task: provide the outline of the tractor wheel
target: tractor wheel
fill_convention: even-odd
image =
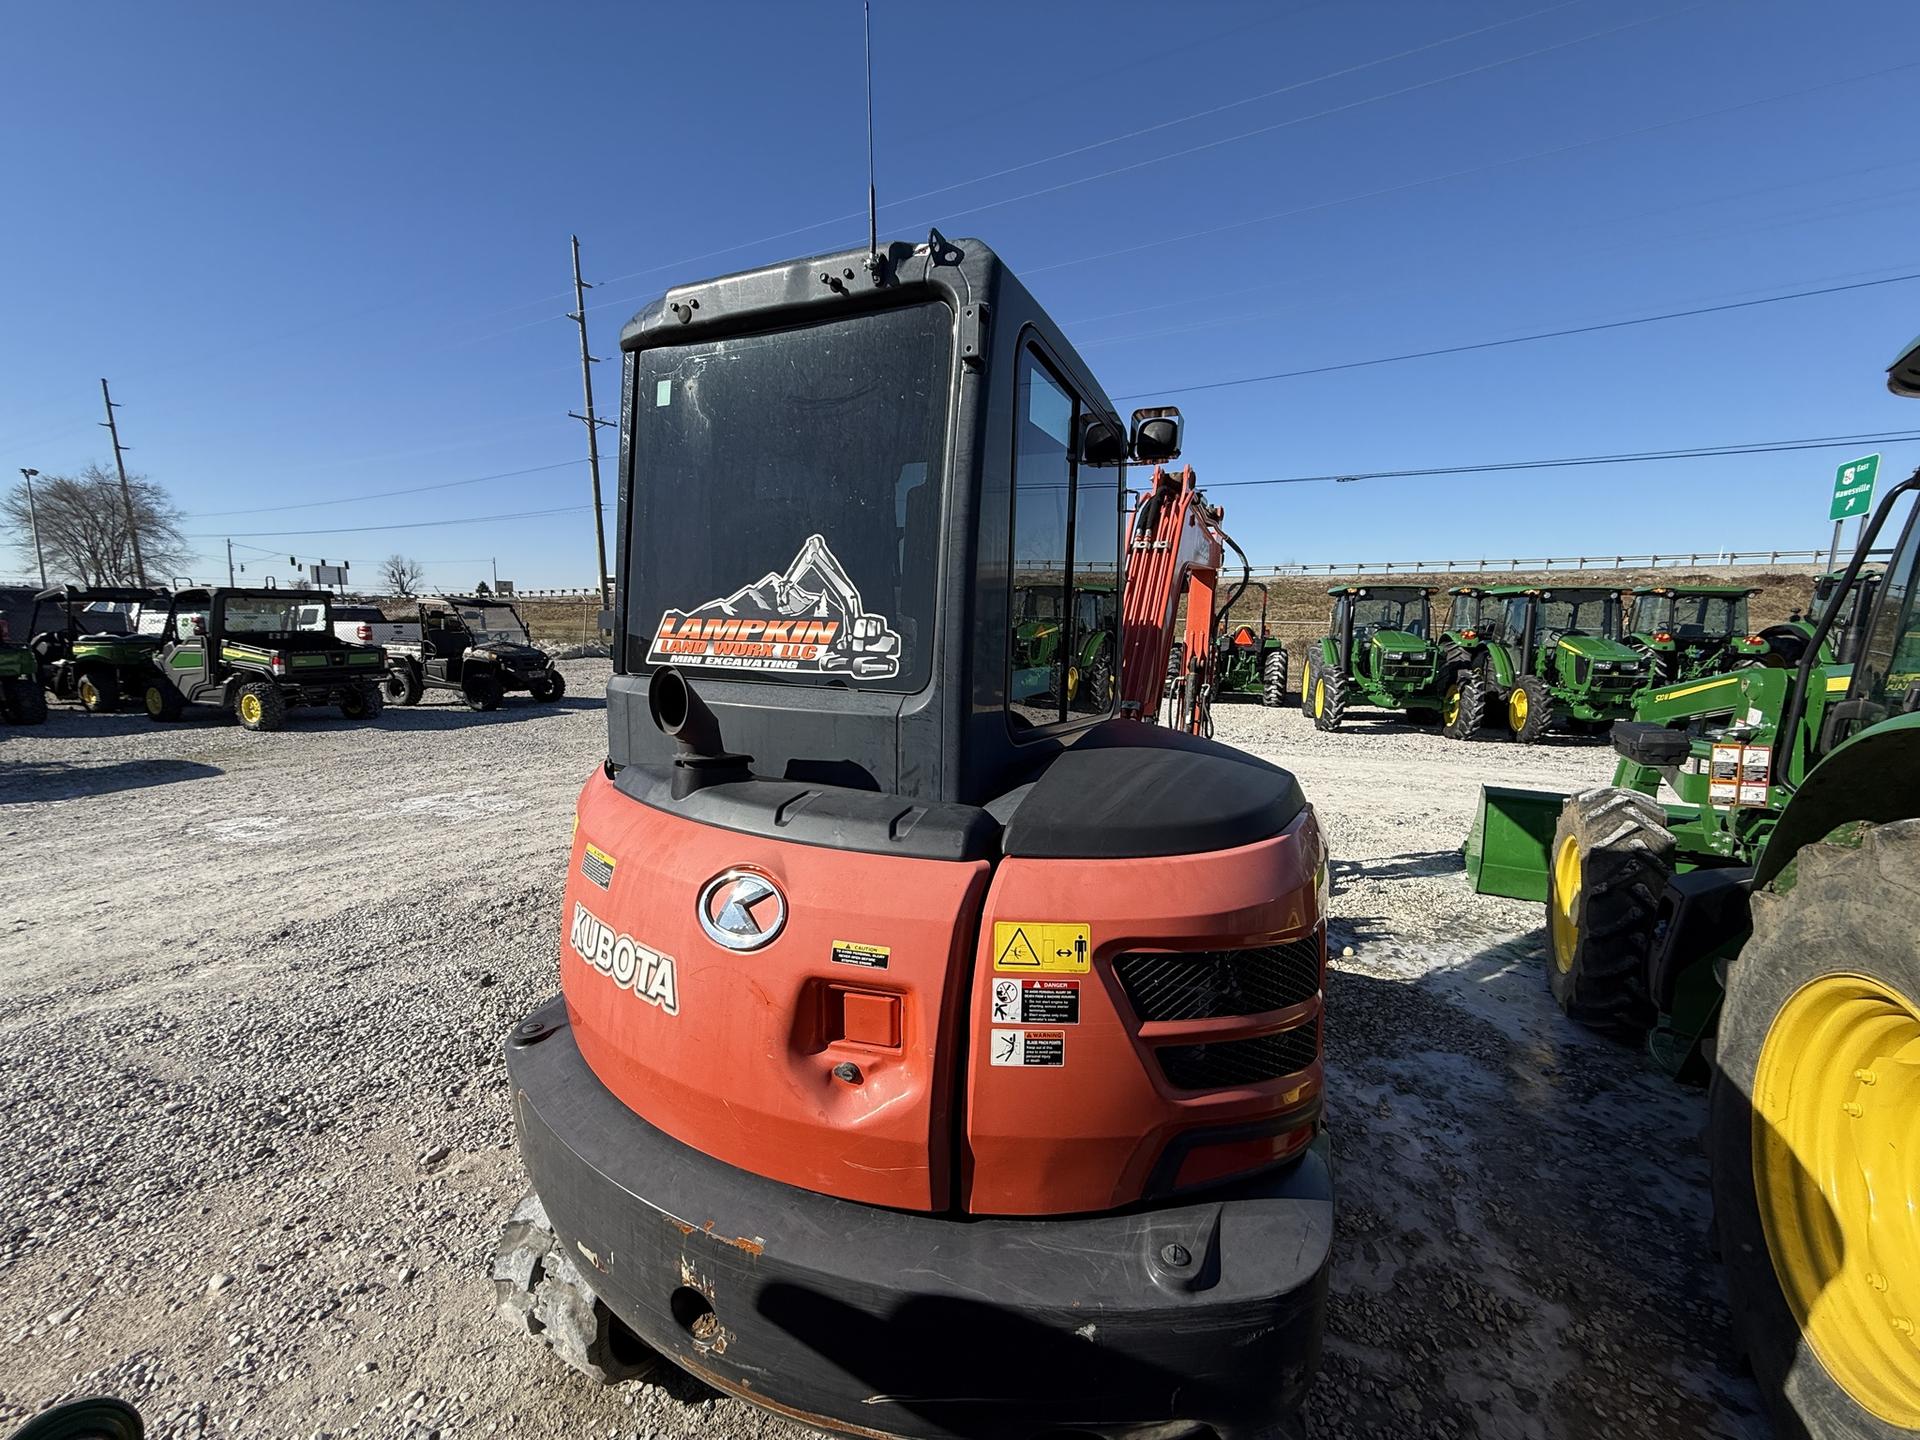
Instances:
[[[534,677],[530,683],[530,692],[533,699],[540,702],[549,702],[556,701],[565,695],[565,682],[561,674],[556,670],[550,670],[543,675]]]
[[[108,713],[118,708],[122,689],[118,677],[111,669],[91,668],[79,674],[74,696],[88,713]]]
[[[375,719],[383,712],[385,700],[381,686],[370,683],[365,685],[353,687],[344,692],[339,708],[343,716],[349,720],[364,721]]]
[[[1911,1218],[1920,1207],[1920,1160],[1912,1146],[1920,1018],[1920,819],[1846,828],[1802,850],[1782,874],[1752,898],[1753,937],[1728,969],[1710,1096],[1709,1147],[1717,1234],[1729,1292],[1733,1328],[1780,1436],[1830,1440],[1887,1440],[1920,1432],[1920,1235]]]
[[[258,732],[272,732],[284,729],[287,721],[287,706],[285,698],[278,685],[271,681],[251,681],[241,686],[234,700],[235,714],[245,729]]]
[[[46,720],[48,711],[45,693],[37,678],[15,678],[5,681],[3,698],[6,718],[14,724],[25,725],[41,724]]]
[[[469,673],[464,677],[462,685],[463,695],[468,706],[477,711],[492,711],[501,704],[504,692],[502,684],[497,674],[489,669],[479,669]]]
[[[183,703],[177,691],[163,680],[155,679],[148,682],[142,694],[144,708],[150,719],[156,722],[169,722],[179,719],[183,708]]]
[[[1488,692],[1483,677],[1475,670],[1469,668],[1456,671],[1447,689],[1441,716],[1443,731],[1448,737],[1461,740],[1473,740],[1484,726]]]
[[[1265,707],[1279,707],[1285,705],[1288,683],[1288,654],[1284,647],[1275,647],[1263,658],[1261,670],[1262,687],[1261,700]]]
[[[1521,744],[1534,744],[1555,728],[1558,719],[1551,689],[1540,676],[1524,675],[1507,696],[1507,722],[1512,738]]]
[[[1650,796],[1623,788],[1601,787],[1575,794],[1563,806],[1549,854],[1546,912],[1549,953],[1546,976],[1553,997],[1568,1017],[1585,1027],[1626,1037],[1643,1035],[1655,1018],[1648,990],[1648,971],[1659,899],[1673,870],[1675,842],[1662,807]]]
[[[1337,729],[1342,721],[1347,702],[1346,690],[1347,674],[1338,667],[1319,669],[1312,678],[1312,691],[1307,700],[1316,729],[1329,732]]]
[[[496,1295],[496,1310],[512,1327],[538,1339],[573,1369],[597,1383],[612,1385],[643,1377],[658,1368],[660,1357],[613,1314],[588,1286],[551,1227],[539,1197],[530,1191],[509,1217],[497,1242],[491,1269]]]
[[[405,706],[416,705],[421,698],[423,687],[419,674],[410,666],[402,664],[389,668],[382,684],[384,698],[387,702]]]

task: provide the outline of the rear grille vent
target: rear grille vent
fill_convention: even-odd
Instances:
[[[1303,1071],[1313,1064],[1319,1053],[1318,1019],[1297,1029],[1251,1038],[1200,1045],[1159,1047],[1155,1053],[1170,1084],[1183,1089],[1205,1089],[1256,1083]]]
[[[1144,1022],[1184,1021],[1256,1014],[1298,1005],[1317,994],[1321,985],[1321,949],[1318,933],[1274,946],[1251,949],[1180,953],[1128,953],[1116,960],[1115,971],[1138,1018]]]

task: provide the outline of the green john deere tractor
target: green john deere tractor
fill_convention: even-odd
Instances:
[[[1012,692],[1021,701],[1054,694],[1058,686],[1065,685],[1070,708],[1104,710],[1110,706],[1117,672],[1111,641],[1117,630],[1118,591],[1112,584],[1077,585],[1067,613],[1063,615],[1059,587],[1014,586],[1013,596],[1016,618],[1013,631]]]
[[[1780,1433],[1816,1440],[1884,1440],[1920,1429],[1920,1162],[1920,826],[1920,469],[1884,496],[1792,669],[1752,667],[1646,692],[1636,722],[1615,726],[1616,785],[1543,801],[1559,808],[1547,844],[1529,854],[1505,831],[1468,864],[1479,882],[1532,872],[1545,898],[1549,983],[1556,1000],[1580,1022],[1629,1035],[1648,1033],[1651,1052],[1669,1071],[1710,1074],[1708,1142],[1719,1253],[1726,1267],[1733,1325]],[[1870,549],[1882,534],[1900,536],[1847,663],[1831,658],[1856,610]],[[1920,396],[1920,341],[1890,371],[1894,392]],[[1483,805],[1483,823],[1517,808],[1509,791]]]
[[[1503,585],[1480,588],[1475,600],[1474,640],[1465,642],[1466,628],[1451,630],[1459,656],[1442,708],[1448,735],[1472,739],[1496,715],[1514,740],[1530,744],[1555,731],[1603,729],[1611,721],[1633,715],[1633,694],[1645,684],[1646,662],[1623,641],[1620,591],[1599,587]]]
[[[1309,647],[1301,700],[1319,730],[1338,729],[1349,707],[1356,704],[1406,712],[1414,724],[1438,724],[1447,681],[1442,650],[1431,637],[1430,589],[1422,586],[1330,586],[1331,608],[1329,632]]]
[[[158,634],[143,634],[124,627],[139,608],[164,607],[169,593],[163,588],[75,585],[53,586],[36,596],[31,623],[34,633],[30,644],[36,658],[40,683],[56,698],[77,703],[91,713],[116,710],[124,697],[141,695],[154,674],[154,656],[160,642]]]
[[[349,643],[334,634],[330,596],[325,592],[295,592],[272,589],[192,588],[173,594],[154,658],[154,671],[141,694],[149,717],[157,721],[177,720],[189,704],[227,709],[250,731],[284,730],[292,706],[336,705],[348,719],[367,720],[382,713],[385,653],[382,647]]]
[[[1764,638],[1749,632],[1748,599],[1756,591],[1747,586],[1674,586],[1636,587],[1626,642],[1646,660],[1648,685],[1664,686],[1731,669],[1741,662],[1770,653]]]
[[[33,652],[28,646],[11,643],[6,621],[0,617],[0,719],[15,724],[39,724],[45,721],[47,714],[46,698],[40,682],[37,663]]]
[[[1216,696],[1256,696],[1265,707],[1277,707],[1284,704],[1288,687],[1289,659],[1284,640],[1268,632],[1269,591],[1266,585],[1258,583],[1261,598],[1258,630],[1244,622],[1229,629],[1224,628],[1216,641]]]

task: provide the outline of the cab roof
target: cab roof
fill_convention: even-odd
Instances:
[[[36,602],[87,603],[99,601],[148,603],[167,599],[171,592],[164,587],[82,586],[65,584],[47,588],[34,597]]]
[[[1591,598],[1618,597],[1622,592],[1617,587],[1595,586],[1523,585],[1515,584],[1484,587],[1483,594],[1503,598],[1522,596],[1544,596],[1550,598],[1564,598],[1575,595],[1583,595]]]
[[[1659,596],[1744,598],[1759,593],[1757,587],[1696,585],[1635,587],[1633,594],[1637,596],[1655,595]]]
[[[448,607],[469,606],[511,606],[514,597],[503,595],[474,596],[466,595],[436,595],[414,597],[418,605],[443,605]]]
[[[290,604],[306,604],[325,603],[331,606],[333,599],[331,592],[323,590],[296,590],[271,587],[235,587],[199,586],[174,591],[171,597],[175,601],[194,598],[221,599],[241,598],[252,599],[269,599]]]
[[[1409,597],[1416,595],[1431,596],[1434,592],[1431,587],[1388,585],[1354,585],[1330,586],[1327,593],[1331,596],[1354,595],[1358,594],[1388,596]]]

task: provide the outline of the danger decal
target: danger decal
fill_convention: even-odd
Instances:
[[[1079,1021],[1079,981],[1071,979],[1032,979],[1001,976],[993,981],[991,1021],[996,1024],[1040,1025],[1051,1026],[1074,1025]]]
[[[1066,1032],[1058,1029],[1044,1030],[993,1029],[990,1033],[990,1063],[995,1067],[1005,1066],[1039,1068],[1062,1068],[1065,1063]]]
[[[582,961],[650,1005],[654,1005],[670,1015],[677,1015],[679,1010],[676,965],[672,958],[654,951],[603,922],[582,904],[576,901],[569,933],[569,944]]]
[[[856,587],[821,535],[810,535],[785,571],[772,572],[730,594],[686,609],[669,608],[662,614],[649,647],[648,662],[683,666],[888,679],[900,673],[902,640],[885,615],[867,611]]]

